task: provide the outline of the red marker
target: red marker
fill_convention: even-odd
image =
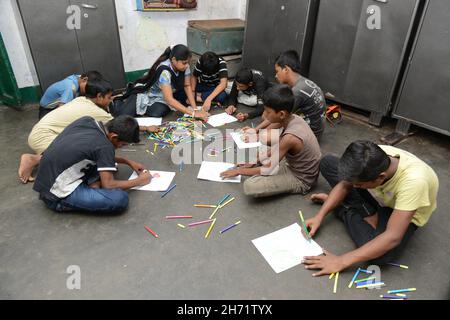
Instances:
[[[159,237],[155,232],[148,227],[144,225],[145,229],[149,232],[154,236],[157,238]]]

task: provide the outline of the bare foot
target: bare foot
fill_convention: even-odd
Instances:
[[[25,184],[29,181],[34,181],[34,178],[30,177],[34,167],[39,164],[40,161],[42,156],[41,155],[27,154],[23,154],[21,157],[20,163],[18,171],[19,178],[21,182]]]
[[[310,199],[315,203],[319,203],[320,204],[324,203],[327,199],[328,198],[328,194],[322,193],[317,193],[319,194],[315,194],[311,195]]]

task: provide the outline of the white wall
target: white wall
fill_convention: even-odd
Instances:
[[[236,18],[245,19],[246,0],[199,0],[197,9],[184,12],[136,12],[135,0],[115,0],[125,70],[126,72],[146,69],[150,67],[153,62],[164,50],[168,45],[182,43],[186,44],[186,29],[188,20],[219,19]],[[15,0],[0,0],[0,28],[19,88],[39,85],[19,11]]]
[[[15,0],[0,0],[0,31],[2,35],[9,58],[12,67],[16,78],[17,83],[19,88],[34,86],[38,84],[37,76],[27,41],[25,32],[17,4]]]

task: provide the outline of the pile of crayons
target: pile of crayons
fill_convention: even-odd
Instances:
[[[385,282],[377,281],[377,276],[373,275],[374,271],[367,270],[360,268],[358,268],[352,278],[347,288],[352,288],[353,284],[358,289],[367,289],[380,288],[386,286]],[[392,300],[404,300],[408,299],[405,293],[408,292],[416,291],[416,288],[409,288],[403,289],[391,290],[387,291],[387,295],[380,295],[380,298]],[[389,263],[389,265],[395,266],[403,269],[407,269],[410,267],[394,263]],[[339,273],[336,274],[334,291],[332,292],[336,293],[337,278]],[[357,279],[360,274],[365,273],[366,277],[362,279]],[[330,274],[330,280],[334,275],[335,274]]]
[[[194,207],[201,208],[209,208],[214,209],[208,220],[206,220],[189,223],[187,226],[192,227],[196,226],[210,223],[210,226],[205,235],[205,238],[208,238],[211,232],[215,225],[217,218],[213,218],[219,210],[230,203],[236,199],[233,197],[230,198],[231,194],[226,194],[216,205],[204,204],[194,204]],[[170,215],[165,217],[165,218],[169,220],[184,219],[190,219],[194,217],[191,215]],[[233,224],[226,227],[220,230],[220,235],[239,225],[242,221],[238,221]],[[146,226],[144,226],[146,230],[154,236],[154,237],[159,238],[159,237],[153,230]],[[177,226],[183,229],[187,227],[179,222]]]
[[[155,145],[157,146],[160,145],[164,147],[174,147],[178,143],[185,141],[192,142],[204,140],[204,136],[197,130],[200,126],[200,123],[203,127],[204,124],[191,118],[182,117],[177,119],[176,121],[172,121],[164,122],[161,126],[159,132],[155,133],[149,133],[146,139],[156,141]]]

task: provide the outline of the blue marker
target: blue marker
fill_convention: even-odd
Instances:
[[[162,198],[167,194],[173,189],[176,187],[176,184],[173,185],[166,191],[164,193],[161,197]]]

